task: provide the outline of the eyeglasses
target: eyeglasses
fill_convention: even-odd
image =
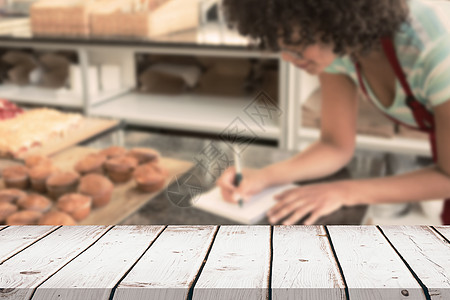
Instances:
[[[305,58],[302,54],[302,53],[295,51],[289,50],[285,48],[281,48],[280,51],[287,54],[297,60],[304,60]]]

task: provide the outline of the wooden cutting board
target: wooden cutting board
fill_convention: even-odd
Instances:
[[[43,155],[50,156],[63,150],[76,145],[80,143],[101,133],[118,126],[119,122],[118,120],[105,119],[95,118],[83,118],[81,125],[74,130],[69,132],[66,136],[59,138],[55,138],[51,140],[45,142],[42,146],[35,148],[31,149],[25,153],[21,153],[16,159],[23,160],[27,155],[34,154],[38,154]]]
[[[88,217],[79,223],[79,225],[112,225],[120,223],[143,206],[150,201],[162,191],[158,191],[153,193],[143,193],[137,190],[135,182],[132,180],[123,184],[116,184],[114,190],[111,201],[107,206],[101,208],[93,209]],[[99,152],[97,149],[82,147],[72,147],[52,157],[54,164],[63,170],[72,170],[77,161],[89,153]],[[169,158],[161,157],[161,165],[168,170],[169,175],[163,190],[172,182],[176,175],[184,174],[194,165],[190,162]],[[0,186],[3,189],[3,180]]]

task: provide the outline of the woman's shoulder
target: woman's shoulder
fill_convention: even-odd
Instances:
[[[426,48],[427,44],[431,43],[439,39],[443,36],[450,34],[450,1],[446,0],[407,0],[410,10],[410,19],[406,29],[409,29],[409,34],[414,34],[420,41],[423,47]]]

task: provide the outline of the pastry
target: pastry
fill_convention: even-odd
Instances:
[[[67,226],[76,225],[76,223],[74,219],[69,215],[63,212],[57,211],[52,211],[47,213],[40,218],[38,222],[39,225],[54,225],[54,226],[58,225],[62,225]]]
[[[80,114],[68,113],[63,113],[53,109],[43,108],[38,109],[33,109],[25,112],[12,119],[7,120],[0,122],[0,151],[0,155],[11,157],[18,157],[25,154],[31,149],[41,146],[46,142],[52,139],[65,136],[71,130],[80,125],[83,118]]]
[[[37,211],[43,213],[47,212],[51,207],[52,206],[52,202],[47,198],[43,196],[36,194],[31,194],[27,196],[22,198],[17,201],[17,205],[22,209],[24,210]]]
[[[74,172],[59,172],[52,175],[47,179],[46,184],[47,189],[50,196],[55,200],[62,196],[62,195],[75,192],[79,181],[79,175]]]
[[[31,184],[32,189],[39,193],[45,193],[47,190],[46,185],[46,181],[50,176],[58,171],[58,169],[50,164],[44,163],[36,166],[29,170],[29,176]]]
[[[52,165],[52,163],[51,159],[45,156],[39,155],[28,155],[25,159],[25,165],[30,169],[39,165],[44,164],[48,165]]]
[[[132,148],[128,153],[129,156],[135,157],[138,161],[139,164],[142,164],[150,162],[156,162],[158,161],[160,157],[160,153],[157,151],[153,149],[149,148]]]
[[[29,181],[28,170],[25,166],[20,165],[18,166],[14,166],[4,169],[3,173],[2,173],[5,185],[8,188],[15,188],[23,190],[27,189],[29,185]]]
[[[24,192],[20,190],[16,189],[3,189],[5,190],[0,190],[0,203],[5,202],[12,203],[16,203],[17,200],[23,197],[27,196],[28,195]]]
[[[104,176],[96,174],[90,174],[81,178],[80,183],[78,188],[78,192],[84,195],[88,196],[92,198],[92,203],[93,207],[101,207],[106,205],[110,202],[112,194],[114,187],[113,183],[107,178]]]
[[[61,211],[66,213],[71,216],[74,220],[79,221],[83,220],[89,215],[91,208],[92,198],[88,196],[80,194],[73,193],[65,195],[58,199],[57,204],[57,208]]]
[[[98,154],[105,155],[108,159],[112,158],[125,155],[127,152],[128,151],[124,148],[119,146],[112,146],[110,147],[105,149],[99,152],[101,153]]]
[[[25,211],[20,211],[13,214],[9,216],[6,220],[6,224],[9,225],[36,225],[38,224],[38,220],[42,217],[42,213],[41,213],[37,211],[33,211],[23,210]]]
[[[147,163],[136,168],[133,174],[133,177],[137,184],[138,189],[144,192],[154,192],[160,190],[164,186],[167,176],[167,172],[158,165],[153,163]]]
[[[106,170],[108,177],[115,183],[121,183],[129,181],[135,168],[138,166],[138,162],[136,158],[129,156],[120,156],[107,160],[104,166]]]
[[[7,202],[0,202],[0,223],[2,223],[11,215],[17,212],[18,211],[18,207],[15,205],[11,203]]]
[[[75,168],[75,172],[76,170],[79,174],[84,175],[91,173],[103,174],[103,165],[106,160],[106,156],[101,154],[90,154],[85,157],[76,163]]]

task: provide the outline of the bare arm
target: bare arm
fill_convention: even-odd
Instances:
[[[357,181],[359,190],[365,191],[362,197],[355,198],[350,204],[367,203],[399,202],[449,198],[450,196],[450,141],[448,134],[450,127],[450,100],[434,109],[435,120],[436,124],[436,135],[438,155],[439,160],[436,165],[418,171],[396,176],[377,179]]]
[[[328,74],[324,73],[320,77],[322,93],[321,132],[320,140],[316,142],[306,149],[297,155],[287,160],[268,166],[262,170],[270,185],[286,184],[295,181],[300,181],[314,179],[329,175],[337,171],[348,163],[354,154],[355,143],[357,112],[357,88],[350,78],[343,75]]]

